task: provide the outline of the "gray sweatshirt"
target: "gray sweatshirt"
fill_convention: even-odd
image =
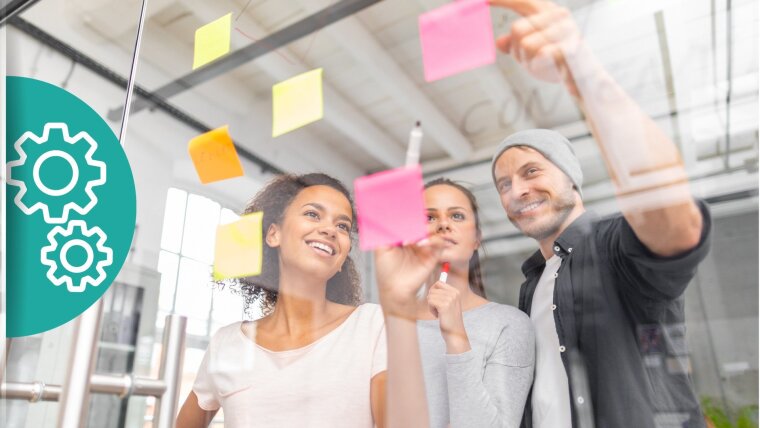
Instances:
[[[472,350],[456,355],[447,355],[445,345],[437,320],[419,320],[417,324],[426,391],[432,428],[468,428],[491,427],[519,427],[527,396],[533,380],[535,348],[533,327],[528,315],[513,307],[491,302],[462,313],[464,324]]]

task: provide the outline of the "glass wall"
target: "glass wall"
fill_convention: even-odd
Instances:
[[[644,156],[649,143],[661,137],[672,142],[685,174],[671,179],[702,202],[712,218],[710,249],[683,293],[684,324],[654,333],[637,324],[627,332],[642,353],[642,365],[659,364],[663,374],[689,377],[711,427],[758,425],[758,0],[631,1],[561,0],[556,3],[573,18],[582,40],[613,84],[608,92],[595,93],[605,85],[583,85],[586,68],[575,69],[574,90],[563,75],[541,75],[518,61],[515,54],[496,51],[492,61],[439,79],[431,79],[421,46],[419,16],[450,3],[440,0],[289,1],[261,0],[149,0],[139,50],[135,53],[141,2],[70,0],[3,2],[0,6],[19,11],[1,24],[8,44],[5,55],[7,74],[43,80],[68,90],[89,104],[119,136],[132,62],[136,59],[135,89],[124,145],[134,176],[137,193],[137,228],[124,273],[107,292],[95,372],[157,378],[166,316],[175,313],[188,318],[179,405],[187,398],[212,337],[224,326],[265,316],[263,306],[246,307],[240,294],[211,280],[217,226],[237,221],[245,206],[269,180],[282,173],[327,172],[352,188],[355,178],[402,166],[412,125],[421,120],[424,136],[419,156],[424,181],[446,176],[463,184],[477,197],[482,238],[479,251],[487,299],[517,308],[525,279],[523,264],[540,246],[509,219],[495,186],[491,161],[501,140],[516,131],[533,128],[553,129],[567,138],[583,170],[583,207],[605,218],[635,211],[643,201],[625,198],[649,186]],[[11,339],[4,382],[40,382],[61,386],[72,341],[72,325],[68,324],[43,334]],[[273,86],[315,68],[320,70],[320,119],[276,137]],[[225,125],[242,166],[243,176],[204,185],[188,149],[191,139]],[[152,427],[155,398],[92,394],[88,427]],[[0,410],[8,427],[54,427],[59,409],[57,402],[0,399]],[[198,67],[198,30],[220,18],[230,25],[220,31],[230,48]],[[355,239],[350,254],[357,261],[365,301],[379,302],[371,253],[361,251]],[[518,29],[526,11],[494,7],[490,8],[491,39]],[[605,107],[622,92],[630,103],[618,112]],[[667,335],[668,346],[676,342],[686,351],[673,352],[654,343]],[[646,132],[638,113],[651,119],[662,133]],[[615,115],[614,120],[593,128],[594,118]],[[219,411],[210,426],[224,426],[224,413]],[[599,251],[592,259],[603,265],[610,254]],[[678,426],[675,419],[658,421],[656,426]],[[625,161],[642,162],[621,173]],[[654,149],[655,158],[664,159],[669,153]],[[664,177],[672,165],[657,165]]]

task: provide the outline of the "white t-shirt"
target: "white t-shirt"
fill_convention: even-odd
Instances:
[[[536,371],[532,394],[532,420],[534,428],[570,428],[572,424],[571,417],[568,381],[567,375],[560,354],[560,346],[554,318],[554,292],[556,275],[561,264],[561,259],[554,254],[547,262],[533,297],[530,315],[535,327],[536,343]]]
[[[281,352],[273,352],[258,345],[243,333],[240,322],[223,327],[213,336],[197,374],[193,388],[201,408],[208,410],[224,409],[225,428],[263,427],[373,427],[370,398],[371,378],[387,369],[387,349],[383,314],[377,304],[362,304],[345,321],[329,333],[305,347]]]

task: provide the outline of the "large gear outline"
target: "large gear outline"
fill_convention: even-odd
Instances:
[[[37,211],[42,210],[44,219],[47,224],[61,224],[67,221],[70,211],[73,210],[83,215],[87,214],[99,200],[91,188],[106,184],[106,166],[105,162],[94,160],[92,156],[98,146],[94,139],[86,132],[82,131],[72,137],[69,133],[67,124],[58,122],[50,122],[44,125],[43,135],[40,137],[30,131],[25,132],[14,144],[14,149],[21,156],[19,160],[7,162],[7,183],[18,187],[21,189],[13,201],[25,215],[30,215]],[[43,202],[38,201],[30,207],[26,206],[22,200],[27,192],[27,186],[24,181],[12,179],[12,168],[25,165],[28,156],[21,145],[30,140],[38,144],[46,143],[53,128],[60,130],[66,143],[75,144],[83,140],[90,146],[85,156],[85,161],[88,165],[99,169],[99,178],[88,181],[85,187],[85,192],[89,199],[88,203],[83,207],[75,202],[65,203],[60,217],[51,216],[48,206]],[[35,172],[35,184],[39,186],[37,178],[39,172]],[[64,196],[68,191],[62,193],[58,193],[53,196]],[[78,178],[78,170],[74,169],[74,176]],[[35,164],[35,170],[37,171],[39,165]],[[44,190],[43,190],[44,194],[51,194]],[[41,157],[50,154],[46,152]]]
[[[59,286],[65,283],[69,292],[84,292],[87,285],[98,286],[106,279],[105,267],[113,264],[113,252],[111,248],[104,246],[107,236],[99,227],[88,228],[84,220],[72,220],[66,226],[65,230],[62,226],[56,226],[48,233],[47,238],[50,244],[42,248],[40,256],[42,264],[48,266],[47,277],[54,285]],[[96,269],[98,273],[96,279],[89,275],[78,276],[77,284],[72,276],[89,270],[95,260],[95,252],[91,243],[82,239],[68,239],[59,252],[58,250],[59,244],[57,235],[68,238],[75,236],[75,228],[79,229],[78,235],[87,238],[98,237],[95,246],[100,257],[105,259],[97,261]],[[76,267],[71,266],[65,256],[67,246],[75,244],[84,247],[88,254],[88,259],[83,266]],[[58,275],[59,261],[66,269],[66,274]],[[49,259],[50,253],[54,253],[57,257],[53,260]]]

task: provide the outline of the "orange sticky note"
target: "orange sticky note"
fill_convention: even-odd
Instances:
[[[323,69],[319,68],[301,74],[276,84],[272,87],[273,103],[273,125],[272,136],[276,137],[323,118]]]
[[[214,257],[213,276],[214,281],[232,278],[237,278],[260,275],[262,267],[262,228],[263,212],[258,212],[243,216],[235,222],[218,226],[217,230]]]
[[[231,28],[231,13],[224,16],[201,27],[196,30],[195,35],[193,69],[195,69],[209,63],[227,54],[230,50]]]
[[[205,184],[230,178],[242,176],[243,170],[231,138],[228,132],[228,126],[221,127],[200,135],[189,141],[188,150],[193,162],[201,182]]]

